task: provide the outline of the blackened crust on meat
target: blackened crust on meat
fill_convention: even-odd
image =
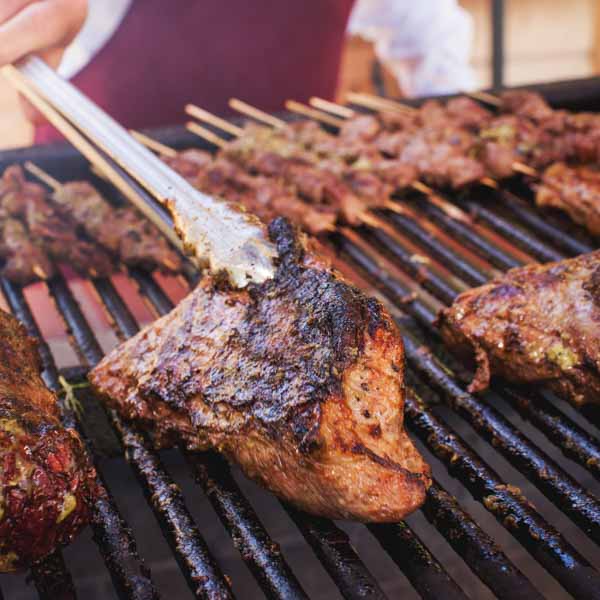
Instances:
[[[159,445],[184,442],[190,450],[217,449],[242,468],[246,475],[303,509],[326,517],[385,522],[398,521],[421,505],[431,480],[429,470],[403,428],[403,344],[399,333],[385,309],[345,282],[312,245],[283,220],[275,220],[270,227],[271,238],[278,248],[279,264],[273,280],[241,290],[232,290],[227,283],[206,276],[194,291],[173,310],[113,351],[90,374],[90,381],[107,402],[125,418],[136,421],[150,431]]]
[[[230,356],[227,362],[216,361],[204,378],[190,378],[186,381],[170,376],[181,368],[182,362],[191,369],[194,315],[202,309],[199,302],[191,300],[182,321],[188,330],[182,333],[175,348],[158,365],[151,380],[141,386],[141,394],[153,396],[178,410],[184,410],[193,397],[201,392],[204,402],[217,411],[228,405],[238,411],[244,411],[244,420],[257,419],[275,437],[281,433],[280,423],[296,416],[299,422],[288,423],[303,449],[311,442],[306,435],[314,430],[320,402],[332,394],[341,395],[341,373],[354,362],[363,348],[366,328],[372,334],[377,328],[389,326],[382,316],[380,303],[366,297],[355,288],[340,280],[332,277],[328,271],[309,268],[303,263],[304,249],[296,232],[285,219],[277,219],[269,226],[270,237],[277,247],[280,262],[274,279],[260,285],[249,286],[246,309],[243,320],[223,345],[222,354]],[[217,293],[227,292],[225,282],[220,282]],[[295,352],[285,351],[292,344]]]
[[[89,462],[80,438],[74,431],[64,428],[59,421],[56,398],[44,385],[39,375],[40,364],[34,343],[14,318],[0,311],[0,572],[18,570],[45,556],[60,546],[69,542],[88,521],[95,490],[95,473]]]

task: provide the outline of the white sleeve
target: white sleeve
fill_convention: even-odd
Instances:
[[[473,33],[473,27],[470,15],[458,5],[457,0],[358,0],[350,19],[349,32],[360,35],[373,42],[378,58],[389,67],[398,79],[403,91],[412,96],[442,94],[474,89],[475,81],[469,62]]]
[[[115,33],[131,5],[133,0],[88,0],[88,14],[85,22],[81,30],[66,50],[58,70],[61,75],[66,78],[71,78],[84,68],[103,47]]]

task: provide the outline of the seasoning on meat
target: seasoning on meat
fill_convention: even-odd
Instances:
[[[182,440],[190,449],[216,448],[242,467],[246,474],[285,499],[310,512],[330,517],[374,521],[397,521],[421,505],[430,482],[429,469],[403,429],[403,349],[400,334],[382,306],[342,280],[294,231],[285,219],[276,219],[270,226],[270,237],[277,246],[280,264],[273,280],[235,292],[224,282],[208,277],[173,311],[112,352],[89,375],[93,385],[125,418],[137,421],[152,431],[161,444]]]
[[[56,397],[46,388],[39,374],[39,360],[34,342],[27,337],[23,327],[12,316],[0,311],[0,572],[15,571],[29,566],[61,546],[70,542],[89,520],[91,507],[95,493],[95,471],[89,462],[82,442],[76,432],[61,425]]]
[[[511,270],[504,276],[488,284],[461,294],[451,307],[441,312],[438,322],[443,337],[448,346],[466,356],[475,358],[477,369],[470,391],[486,390],[491,375],[497,375],[516,383],[545,384],[577,405],[600,402],[600,250],[574,258],[544,265],[529,265]]]

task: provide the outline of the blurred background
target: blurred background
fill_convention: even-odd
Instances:
[[[600,3],[594,0],[506,0],[499,2],[492,0],[460,0],[460,4],[469,12],[473,19],[474,33],[471,62],[476,78],[476,88],[489,87],[493,82],[494,22],[496,26],[496,43],[502,42],[502,79],[505,85],[561,80],[592,76],[600,72]],[[390,71],[377,63],[372,43],[359,36],[348,35],[345,49],[338,95],[341,100],[347,91],[378,92],[373,83],[375,71],[385,86],[387,93],[401,95],[399,87]],[[20,112],[16,94],[0,79],[0,148],[9,148],[32,144],[33,131]]]

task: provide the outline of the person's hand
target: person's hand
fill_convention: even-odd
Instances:
[[[13,62],[31,53],[36,53],[55,69],[59,65],[65,48],[73,39],[84,23],[87,13],[87,0],[0,0],[0,67]]]
[[[87,14],[87,0],[0,0],[0,67],[12,63],[29,54],[35,53],[54,69],[58,67],[65,49],[81,29]],[[41,117],[29,104],[25,102],[25,112],[30,121],[39,122]]]

